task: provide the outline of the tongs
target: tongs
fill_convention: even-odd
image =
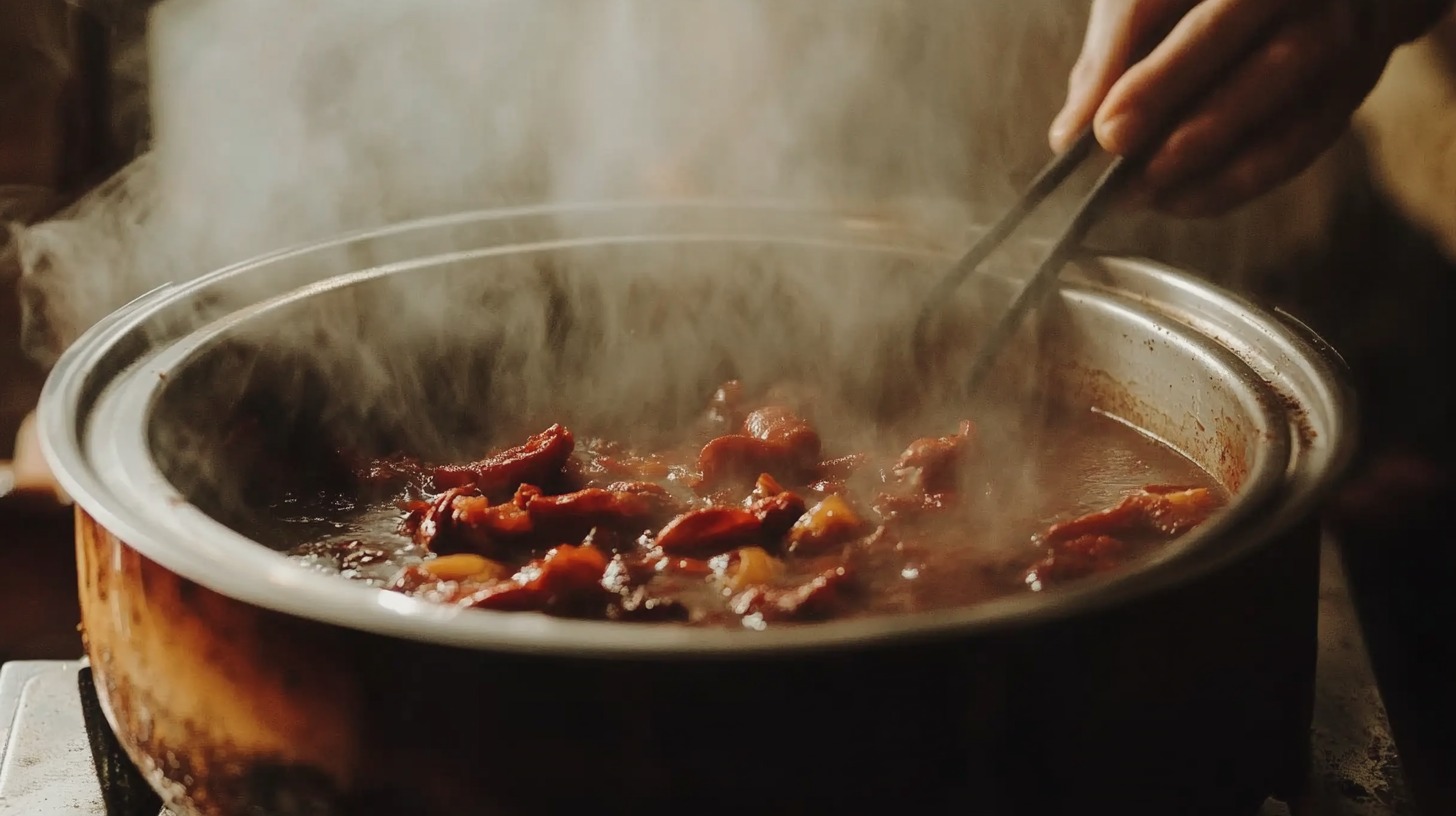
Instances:
[[[968,396],[974,396],[1006,344],[1027,314],[1055,283],[1061,271],[1133,173],[1136,163],[1129,157],[1115,156],[1077,208],[1048,254],[986,336],[972,362],[967,384]],[[955,289],[978,269],[1041,204],[1073,175],[1097,151],[1098,143],[1090,126],[1079,136],[1070,149],[1055,158],[1042,169],[1019,199],[960,260],[947,271],[931,291],[921,311],[914,330],[915,351],[923,364],[931,321],[949,301]]]

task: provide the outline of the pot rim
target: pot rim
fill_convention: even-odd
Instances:
[[[1312,333],[1166,267],[1117,258],[1098,258],[1104,264],[1141,267],[1138,272],[1166,286],[1197,295],[1243,320],[1259,324],[1265,337],[1304,362],[1314,389],[1293,405],[1312,399],[1327,401],[1326,434],[1303,442],[1285,472],[1285,483],[1262,503],[1234,502],[1250,512],[1180,541],[1177,553],[1162,554],[1132,569],[1090,579],[1052,593],[1012,595],[961,608],[836,621],[747,632],[658,625],[564,620],[540,615],[457,609],[306,570],[172,498],[168,523],[138,515],[130,504],[150,490],[169,497],[177,494],[148,455],[137,456],[137,439],[108,433],[104,445],[131,447],[114,460],[145,463],[138,473],[99,472],[86,442],[91,409],[82,404],[113,384],[94,380],[104,358],[166,305],[178,303],[230,277],[314,251],[435,227],[584,212],[726,207],[745,212],[804,209],[800,204],[723,202],[554,205],[455,214],[368,230],[274,253],[149,293],[102,320],[66,351],[48,379],[41,401],[41,435],[46,457],[79,509],[122,541],[159,565],[228,597],[290,615],[394,637],[468,648],[600,656],[729,657],[898,642],[1011,628],[1123,603],[1196,577],[1268,541],[1323,491],[1348,458],[1348,432],[1344,427],[1348,395],[1337,356]],[[199,553],[198,540],[209,542],[206,548],[244,553],[243,544],[259,549],[247,570],[225,570]],[[1215,548],[1195,546],[1216,533],[1239,544]],[[491,248],[502,255],[529,250],[533,244],[511,244]],[[144,390],[156,392],[153,360],[147,359]],[[327,278],[323,286],[370,273],[364,270]],[[1095,292],[1096,284],[1064,285],[1063,292]],[[129,499],[108,488],[107,478],[124,490],[142,491]],[[185,343],[173,339],[161,348],[177,356]],[[1136,293],[1127,307],[1138,312]],[[1234,348],[1235,359],[1253,362]],[[193,328],[188,338],[207,330]]]

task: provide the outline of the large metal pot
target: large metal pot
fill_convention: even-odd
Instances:
[[[95,326],[55,367],[42,400],[42,439],[61,484],[77,500],[82,620],[102,702],[121,742],[173,808],[184,814],[679,812],[850,812],[884,806],[910,812],[1101,813],[1230,813],[1299,787],[1306,757],[1315,651],[1318,528],[1313,509],[1349,454],[1352,403],[1339,359],[1305,328],[1159,265],[1121,258],[1084,258],[1018,345],[1024,357],[1001,372],[1001,399],[1024,407],[1037,394],[1107,411],[1179,448],[1236,493],[1228,511],[1139,568],[1048,593],[1028,593],[959,610],[745,633],[603,623],[448,609],[308,571],[249,537],[249,463],[219,460],[243,374],[274,387],[290,427],[368,428],[413,413],[391,432],[456,427],[475,405],[512,410],[559,395],[578,405],[613,388],[644,390],[636,421],[650,422],[700,385],[654,338],[657,327],[684,320],[731,358],[734,338],[769,332],[782,354],[737,362],[804,373],[866,359],[862,381],[837,383],[867,401],[901,370],[896,359],[845,339],[891,337],[954,245],[905,228],[905,219],[760,205],[700,204],[541,208],[463,215],[360,235],[264,259],[151,293]],[[804,270],[801,281],[842,280],[829,298],[688,299],[746,259]],[[948,371],[974,347],[974,317],[1014,287],[1014,273],[989,274],[955,303],[964,331],[944,351]],[[300,375],[317,361],[299,340],[358,319],[360,357]],[[621,286],[602,277],[669,265],[676,273],[642,277],[626,313],[591,297]],[[465,295],[432,314],[402,297],[443,279]],[[634,309],[657,314],[612,344],[590,334]],[[513,331],[451,345],[471,312]],[[369,366],[415,379],[393,384],[400,412],[359,373]],[[547,394],[513,382],[521,365],[556,365]],[[516,291],[551,288],[540,321],[523,318]],[[470,380],[471,366],[494,366],[494,380]],[[424,447],[442,441],[427,432],[409,440]]]

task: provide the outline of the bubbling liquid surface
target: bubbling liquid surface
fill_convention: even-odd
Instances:
[[[1062,410],[1021,440],[985,439],[973,419],[894,446],[861,439],[851,446],[821,433],[804,406],[746,394],[735,382],[717,392],[700,423],[674,440],[649,447],[580,436],[559,424],[472,462],[429,464],[405,456],[350,461],[349,488],[288,495],[271,507],[281,536],[301,565],[445,604],[581,618],[759,629],[822,620],[962,607],[1015,593],[1051,591],[1094,574],[1135,568],[1138,561],[1203,522],[1227,500],[1227,493],[1189,459],[1114,419],[1089,411]]]

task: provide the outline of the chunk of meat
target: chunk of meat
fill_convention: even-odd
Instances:
[[[561,545],[524,567],[512,578],[481,589],[462,599],[459,603],[475,608],[505,611],[537,611],[568,617],[603,618],[614,596],[603,584],[609,562],[605,555],[594,548],[569,545]]]
[[[770,474],[762,472],[756,480],[753,492],[750,498],[754,500],[759,500],[787,492],[786,488]]]
[[[587,488],[562,495],[547,495],[532,485],[520,485],[511,502],[493,505],[471,487],[454,488],[445,492],[418,513],[418,521],[406,521],[417,544],[436,554],[472,553],[494,557],[566,541],[579,542],[594,532],[604,538],[614,533],[635,536],[671,517],[678,506],[654,486],[620,485],[628,489]]]
[[[1205,521],[1219,506],[1219,500],[1212,490],[1203,487],[1177,489],[1161,486],[1130,493],[1114,507],[1051,526],[1043,536],[1044,541],[1053,542],[1100,535],[1142,534],[1180,535]]]
[[[775,545],[784,538],[807,511],[807,505],[802,498],[792,492],[781,492],[751,501],[748,508],[760,523],[760,535],[766,543]]]
[[[925,493],[936,493],[953,491],[958,488],[960,471],[972,450],[976,440],[975,425],[969,421],[962,421],[958,434],[944,437],[929,437],[915,440],[902,454],[894,468],[895,474],[902,477],[914,476],[917,488]]]
[[[788,551],[794,554],[814,555],[824,553],[837,546],[843,545],[869,532],[868,525],[840,495],[830,494],[800,518],[789,531]]]
[[[512,503],[520,509],[527,509],[531,501],[536,498],[544,495],[544,491],[540,488],[531,484],[524,483],[518,486],[512,498]]]
[[[664,504],[658,495],[647,496],[642,493],[598,488],[588,488],[558,496],[535,495],[525,504],[525,510],[537,528],[551,531],[560,537],[579,539],[596,527],[641,531],[664,513]]]
[[[656,536],[656,545],[667,555],[713,555],[741,546],[757,544],[762,536],[762,524],[757,516],[745,509],[730,507],[711,507],[686,512],[667,524]]]
[[[634,495],[653,508],[655,512],[670,516],[682,512],[686,509],[683,505],[669,490],[658,484],[640,481],[619,481],[610,484],[606,489],[614,492]]]
[[[435,468],[432,477],[436,489],[442,490],[459,487],[472,486],[486,496],[498,496],[511,493],[522,483],[547,484],[560,475],[574,449],[575,443],[572,433],[563,426],[556,424],[531,437],[522,445],[505,449],[476,462],[464,465],[448,465]]]
[[[600,587],[609,562],[605,554],[594,548],[561,544],[517,573],[516,579],[531,588],[553,593],[564,593],[590,586]]]
[[[789,589],[755,586],[734,597],[731,603],[732,612],[741,616],[758,615],[767,621],[784,620],[806,621],[828,619],[846,610],[852,602],[855,586],[852,570],[842,566],[826,570],[805,583]]]
[[[534,529],[530,516],[514,503],[491,505],[488,499],[475,493],[473,486],[448,489],[434,499],[421,515],[413,533],[414,542],[427,551],[441,555],[468,552],[490,557],[501,555],[504,543],[527,537]]]
[[[1116,568],[1122,563],[1127,550],[1126,543],[1107,535],[1085,535],[1076,538],[1060,541],[1048,547],[1046,555],[1026,572],[1025,581],[1028,587],[1035,592],[1054,584],[1077,579]]]
[[[713,439],[702,448],[697,461],[697,468],[701,474],[700,490],[706,491],[752,483],[761,473],[770,472],[783,479],[794,481],[806,475],[805,467],[787,446],[746,435],[729,435]]]
[[[781,480],[801,483],[813,477],[821,447],[819,435],[808,422],[787,407],[771,406],[754,410],[745,419],[740,433],[717,437],[706,444],[699,454],[697,466],[701,476],[701,489],[710,491],[724,487],[750,483],[761,474],[768,473]]]
[[[822,445],[819,434],[806,420],[786,406],[766,406],[749,413],[743,424],[743,431],[746,435],[784,448],[791,460],[801,467],[808,467],[818,459]]]

